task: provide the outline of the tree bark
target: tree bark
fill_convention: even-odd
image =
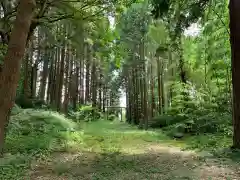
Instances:
[[[45,99],[46,87],[48,74],[49,72],[48,68],[49,64],[49,60],[50,56],[48,52],[45,52],[43,65],[43,69],[41,81],[39,93],[39,98],[44,101]]]
[[[97,70],[96,66],[96,62],[95,58],[92,62],[92,67],[91,78],[91,82],[92,98],[92,107],[95,109],[97,106],[97,76],[96,72],[97,74],[96,70]]]
[[[54,95],[55,99],[54,97],[54,102],[53,106],[55,110],[56,109],[58,112],[59,108],[59,94],[60,88],[59,90],[60,84],[60,74],[61,58],[61,51],[60,46],[58,49],[57,47],[56,54],[56,69],[55,74],[56,72],[55,80],[56,78],[55,84]]]
[[[0,153],[3,154],[3,149],[6,131],[8,125],[10,112],[14,104],[18,82],[20,75],[20,71],[22,59],[24,55],[26,45],[31,23],[33,17],[34,11],[36,4],[34,0],[21,0],[18,7],[17,12],[16,18],[9,42],[8,49],[7,53],[4,59],[4,64],[2,69],[2,73],[0,77],[0,95],[1,93],[0,100]]]
[[[161,69],[160,73],[161,72],[160,76],[160,80],[161,86],[160,84],[161,90],[161,113],[164,114],[165,101],[164,97],[165,99],[164,84],[164,62],[162,59],[161,64]]]
[[[76,111],[77,109],[79,93],[79,70],[80,72],[79,62],[75,62],[76,66],[76,70],[74,80],[75,82],[73,87],[74,87],[72,98],[73,105],[73,109]]]
[[[86,66],[86,73],[85,78],[86,76],[85,83],[86,88],[85,93],[85,104],[89,103],[90,101],[90,71],[91,55],[91,51],[90,46],[89,44],[85,45],[87,46],[87,51]]]
[[[50,63],[51,61],[48,75],[48,82],[47,97],[47,102],[50,104],[52,104],[53,97],[52,96],[52,92],[54,85],[53,83],[54,79],[55,68],[54,67],[55,60],[54,55],[55,57],[55,53],[54,50],[51,54]]]
[[[158,88],[158,111],[161,115],[162,111],[162,94],[161,89],[162,91],[161,84],[161,74],[160,61],[160,57],[157,57],[157,74]]]
[[[139,111],[139,108],[141,114],[141,110],[142,109],[137,107],[141,106],[138,104],[139,97],[139,93],[137,92],[141,91],[139,89],[138,83],[139,84],[138,80],[140,79],[136,78],[138,76],[136,75],[138,66],[135,68],[131,68],[132,70],[131,74],[132,78],[132,85],[131,83],[132,91],[132,102],[130,102],[132,105],[132,122],[130,123],[134,124],[138,124],[139,118],[141,116],[136,116],[139,115],[138,111]]]
[[[79,104],[82,105],[84,104],[84,60],[82,57],[80,60],[80,66],[79,79],[80,83],[79,84],[79,95],[80,93],[79,98]]]
[[[31,86],[31,98],[34,98],[32,99],[36,98],[37,85],[38,75],[38,66],[41,60],[40,42],[40,31],[38,30],[37,40],[37,44],[36,47],[38,48],[37,52],[37,56],[36,60],[33,65],[32,70]],[[32,54],[34,51],[34,46],[32,46]],[[33,54],[32,55],[33,57]]]
[[[72,76],[73,62],[71,56],[72,58],[72,54],[70,54],[71,52],[70,53],[70,48],[68,48],[68,50],[66,60],[67,60],[65,76],[66,76],[65,83],[65,89],[64,106],[64,113],[66,114],[68,113],[68,109],[69,101],[71,90],[71,86],[72,82],[71,84]]]
[[[56,97],[55,93],[56,95],[57,79],[57,68],[58,64],[57,59],[58,58],[57,47],[54,51],[54,55],[52,61],[53,62],[51,72],[51,80],[49,81],[50,83],[49,89],[50,91],[50,103],[52,107],[56,107],[56,98],[54,97]]]
[[[31,97],[32,99],[36,98],[37,81],[38,75],[38,62],[35,62],[32,68],[31,79]]]
[[[64,74],[64,70],[65,54],[65,44],[64,46],[61,50],[61,55],[60,70],[59,77],[58,92],[58,97],[57,106],[57,110],[60,111],[62,107],[62,92],[63,86]]]
[[[31,72],[32,62],[32,56],[31,58],[32,53],[29,51],[31,51],[31,47],[27,48],[26,54],[23,62],[24,66],[23,65],[24,69],[24,77],[22,93],[23,97],[23,101],[26,102],[28,101],[31,96],[31,74],[32,76]]]
[[[103,77],[101,68],[99,66],[98,70],[99,68],[99,73],[98,88],[98,107],[99,111],[102,111],[102,98],[103,100],[102,95],[102,88],[103,90],[102,85]]]
[[[240,17],[240,1],[236,0],[230,0],[229,6],[230,22],[230,26],[229,24],[230,29],[230,33],[231,53],[232,73],[232,96],[233,100],[232,101],[233,125],[233,147],[239,149],[240,147],[240,85],[238,81],[239,81],[240,77],[240,48],[239,50],[240,44],[240,33],[239,35],[240,29],[240,25],[239,21]]]
[[[144,108],[144,127],[146,131],[148,128],[148,96],[147,81],[146,73],[144,70],[143,88],[144,96],[143,94]]]
[[[106,109],[105,111],[106,105],[106,96],[107,88],[105,84],[103,87],[103,108],[102,106],[103,110],[103,113],[105,113]]]
[[[155,86],[154,81],[153,69],[153,65],[151,62],[151,73],[150,71],[151,77],[151,98],[152,102],[151,103],[151,117],[154,117],[155,113],[154,115],[154,112],[156,108],[155,99],[154,86],[155,88],[154,84]]]

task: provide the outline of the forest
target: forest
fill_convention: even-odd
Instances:
[[[0,180],[113,180],[145,180],[149,179],[164,180],[239,180],[240,172],[240,86],[237,79],[240,79],[240,9],[240,1],[235,0],[63,0],[0,0]]]

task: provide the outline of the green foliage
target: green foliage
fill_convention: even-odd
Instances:
[[[149,179],[156,177],[155,173],[152,177],[153,172],[162,173],[158,178],[170,179],[174,178],[177,179],[180,177],[169,173],[172,169],[172,164],[182,167],[182,163],[189,163],[193,158],[185,159],[189,156],[184,156],[184,162],[180,161],[179,155],[174,155],[175,152],[185,154],[178,147],[204,150],[206,149],[215,150],[219,147],[227,147],[231,142],[229,137],[213,134],[188,137],[178,141],[172,140],[160,130],[155,130],[143,131],[133,126],[124,123],[104,121],[87,122],[78,124],[57,113],[39,110],[25,109],[20,114],[14,115],[11,118],[7,140],[6,149],[8,152],[4,157],[0,159],[0,180],[7,180],[14,179],[25,180],[31,172],[33,178],[38,177],[45,178],[46,176],[51,177],[74,179],[89,177],[89,171],[95,179],[101,178],[110,179],[117,174],[117,178],[129,178],[132,173],[137,171],[143,174],[137,173],[136,178],[142,178],[143,176]],[[199,161],[200,164],[200,159],[195,159],[194,168]],[[115,172],[108,171],[110,166]],[[79,167],[83,170],[79,175]],[[47,173],[44,169],[52,169]],[[151,167],[154,163],[154,168]]]
[[[172,112],[167,116],[169,121],[165,120],[166,116],[167,115],[161,116],[160,116],[156,119],[155,120],[155,124],[158,124],[158,127],[164,127],[164,130],[169,131],[169,135],[174,136],[177,132],[191,135],[212,134],[222,134],[226,136],[231,137],[232,135],[232,127],[231,116],[230,114],[226,112],[227,113],[218,112],[211,108],[209,109],[202,107],[198,107],[201,109],[194,109],[188,108],[188,112],[183,113],[183,115],[179,117],[172,115],[171,116]]]
[[[73,112],[73,111],[69,114],[71,118],[72,118],[79,121],[80,120],[89,121],[93,121],[101,119],[103,116],[103,115],[98,109],[91,106],[92,105],[88,105],[86,106],[80,106],[78,110],[79,111]]]
[[[106,88],[111,104],[119,105],[120,101],[121,91],[128,86],[127,81],[135,79],[131,77],[127,80],[129,71],[138,69],[139,61],[143,59],[147,82],[153,75],[153,93],[156,101],[158,87],[156,77],[161,74],[161,87],[164,110],[149,121],[149,126],[155,130],[140,131],[133,127],[127,125],[115,124],[116,114],[116,109],[109,110],[108,121],[103,121],[103,114],[91,106],[82,106],[75,112],[69,114],[73,121],[59,114],[42,110],[22,109],[20,108],[34,108],[39,109],[46,105],[43,101],[36,99],[25,99],[21,94],[23,87],[23,76],[21,76],[17,93],[16,105],[12,109],[12,116],[9,124],[5,150],[7,156],[0,160],[0,179],[19,179],[30,165],[30,161],[34,158],[42,158],[56,151],[78,151],[82,149],[96,153],[120,153],[123,146],[126,154],[127,146],[139,145],[138,150],[142,154],[146,142],[158,142],[158,146],[167,142],[183,144],[189,148],[202,150],[209,149],[213,150],[231,145],[232,130],[231,113],[230,107],[231,102],[230,49],[228,33],[227,0],[222,0],[216,3],[210,0],[211,6],[205,7],[209,1],[192,0],[188,1],[155,0],[151,1],[154,7],[153,13],[162,19],[153,20],[150,15],[151,8],[147,1],[143,1],[132,4],[124,0],[115,5],[112,1],[107,4],[89,5],[84,2],[73,3],[66,1],[59,2],[60,9],[54,7],[51,17],[42,18],[40,23],[46,24],[46,29],[43,28],[45,38],[52,41],[38,46],[48,47],[62,46],[64,42],[68,45],[76,59],[84,57],[88,60],[94,59],[99,63],[104,77],[100,84]],[[107,155],[111,163],[97,161],[101,171],[94,178],[105,178],[107,173],[103,166],[107,165],[112,168],[118,167],[124,173],[131,168],[137,168],[133,162],[124,161],[116,162],[114,156]],[[49,25],[49,21],[62,15],[71,15],[71,20],[62,22],[66,25],[68,33],[66,39],[66,32],[58,30],[62,26]],[[197,36],[191,37],[184,34],[184,30],[194,22],[197,22],[200,27],[200,32]],[[73,168],[63,163],[53,169],[60,175],[69,173]],[[102,15],[110,11],[114,4],[114,13],[116,26],[111,27],[107,16]],[[183,60],[183,69],[187,79],[187,83],[180,83],[180,73],[179,60]],[[90,45],[92,53],[85,57],[83,43]],[[5,45],[0,47],[0,65],[6,50]],[[161,62],[162,68],[161,73],[156,66],[157,57]],[[136,89],[133,85],[128,95],[132,95]],[[133,96],[139,101],[140,91]],[[87,22],[89,16],[98,21]],[[134,111],[136,102],[130,102]],[[159,171],[146,167],[150,172]],[[135,84],[141,83],[137,76]],[[79,131],[79,123],[84,130]],[[154,100],[149,95],[148,99]],[[150,65],[153,66],[150,73]],[[173,138],[178,140],[169,140]],[[143,47],[139,48],[143,43]]]
[[[187,117],[179,115],[174,116],[172,115],[160,115],[158,116],[157,116],[151,119],[149,123],[149,126],[153,128],[161,128],[166,127],[171,125],[176,124],[185,120]]]
[[[149,28],[150,21],[151,19],[149,11],[150,11],[149,5],[146,1],[142,3],[136,3],[131,5],[131,7],[126,10],[121,16],[119,22],[117,22],[117,31],[118,29],[120,35],[119,39],[123,46],[124,50],[125,51],[127,55],[131,55],[131,53],[135,53],[136,45],[139,45],[141,41],[144,41],[144,37],[147,33]]]
[[[209,0],[205,0],[203,1],[199,0],[181,1],[161,0],[151,0],[153,7],[152,13],[155,17],[156,18],[163,18],[165,17],[167,21],[171,19],[174,22],[170,22],[173,24],[174,30],[174,36],[179,34],[183,32],[183,30],[193,23],[195,22],[204,15],[204,10],[209,2]]]
[[[5,147],[4,151],[6,152],[4,158],[0,160],[0,179],[8,180],[13,179],[25,179],[26,170],[30,168],[30,162],[35,158],[43,158],[50,153],[54,151],[67,151],[69,145],[65,143],[70,140],[74,140],[74,138],[71,134],[78,130],[79,130],[79,126],[75,123],[61,115],[57,113],[50,112],[41,110],[25,109],[20,109],[19,107],[15,106],[12,111],[12,114],[8,128]]]
[[[22,110],[18,105],[14,104],[13,108],[11,110],[11,115],[16,115],[22,112]]]
[[[17,154],[13,155],[9,154],[5,156],[4,159],[0,159],[0,173],[1,171],[0,178],[2,180],[9,180],[13,179],[20,180],[24,180],[26,168],[27,170],[30,166],[29,156],[20,154]]]
[[[180,136],[179,133],[181,133],[181,137],[189,135],[216,134],[221,134],[225,136],[232,137],[232,127],[231,114],[229,110],[229,102],[224,103],[225,99],[227,101],[228,95],[220,99],[221,95],[216,98],[212,95],[211,96],[211,91],[205,88],[195,88],[191,84],[187,84],[175,83],[171,86],[173,89],[173,94],[171,107],[167,109],[166,114],[158,116],[154,118],[150,121],[150,126],[153,127],[163,128],[171,137]],[[218,104],[218,102],[222,102],[222,104]]]
[[[26,98],[22,95],[21,95],[17,97],[15,101],[16,104],[22,108],[33,108],[34,105],[33,104],[32,100],[28,98]]]
[[[108,116],[108,120],[113,121],[116,119],[116,115],[115,114],[111,114]]]
[[[15,101],[16,104],[22,108],[42,108],[47,106],[44,100],[41,100],[36,98],[32,99],[30,98],[26,98],[22,95],[21,95],[17,97]]]
[[[73,122],[56,113],[39,110],[25,109],[20,113],[16,115],[12,116],[8,129],[8,134],[6,142],[6,147],[5,151],[9,153],[13,153],[14,154],[18,152],[21,153],[30,153],[42,150],[49,150],[54,147],[55,142],[54,141],[55,138],[59,138],[63,135],[60,134],[63,132],[71,131],[77,128],[77,125]],[[37,141],[34,139],[37,138]],[[26,141],[25,143],[22,141]]]

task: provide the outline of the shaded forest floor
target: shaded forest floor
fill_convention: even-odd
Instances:
[[[67,131],[64,130],[60,131],[51,130],[51,137],[45,130],[45,135],[38,132],[31,133],[26,136],[15,137],[11,132],[7,140],[7,148],[11,152],[7,154],[0,165],[1,169],[0,178],[5,180],[9,179],[64,180],[95,180],[99,179],[104,180],[129,180],[133,179],[142,180],[154,179],[159,180],[229,180],[239,179],[240,175],[240,168],[239,161],[235,158],[220,156],[217,157],[205,151],[198,152],[187,150],[180,150],[187,147],[186,141],[172,140],[160,131],[143,131],[139,130],[135,127],[119,122],[97,121],[98,122],[81,123],[79,128],[74,127],[74,123],[68,123],[63,117],[53,114],[49,117],[45,112],[24,112],[32,119],[38,119],[38,129],[40,121],[48,122],[54,118],[56,119],[50,123],[56,127],[59,127],[58,121],[60,120],[62,125],[72,127]],[[24,160],[27,156],[32,157],[28,161]],[[11,149],[14,145],[18,149],[14,151]],[[18,143],[30,143],[27,145],[22,145]],[[33,145],[32,141],[37,141]],[[38,143],[42,142],[41,147]],[[46,121],[46,117],[50,118]],[[32,136],[32,140],[28,138]],[[13,178],[14,173],[16,174]]]
[[[203,152],[199,154],[193,151],[183,151],[177,146],[181,145],[175,141],[168,140],[162,135],[155,132],[146,132],[138,130],[125,124],[102,122],[92,122],[84,127],[85,134],[88,138],[87,146],[83,149],[79,151],[70,153],[60,152],[54,153],[45,161],[36,162],[32,165],[32,169],[30,173],[31,179],[48,180],[54,179],[71,180],[79,179],[94,180],[100,179],[109,180],[147,180],[151,179],[162,180],[207,180],[211,179],[214,180],[239,179],[240,173],[240,166],[228,159],[217,159],[213,157],[207,152]]]

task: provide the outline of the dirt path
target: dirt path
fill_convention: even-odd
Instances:
[[[35,162],[32,166],[30,174],[31,179],[42,180],[95,180],[99,179],[104,180],[147,180],[151,179],[162,180],[236,180],[240,178],[240,172],[238,166],[231,163],[221,162],[220,160],[212,159],[204,160],[195,153],[190,151],[182,151],[175,147],[162,146],[155,143],[146,143],[138,146],[134,145],[133,147],[124,148],[122,152],[110,153],[99,153],[87,151],[72,154],[68,153],[55,153],[48,161],[40,162]]]

